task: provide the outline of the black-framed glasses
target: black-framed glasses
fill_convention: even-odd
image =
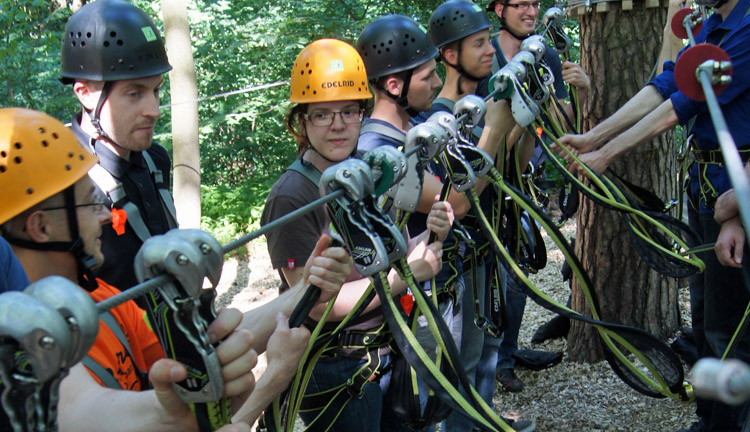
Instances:
[[[535,1],[537,2],[526,2],[512,3],[508,3],[506,4],[507,6],[515,8],[520,11],[524,11],[529,9],[529,7],[533,7],[534,9],[538,10],[540,6],[540,1]]]
[[[94,212],[100,212],[110,207],[110,202],[106,197],[100,196],[96,196],[93,201],[93,202],[81,204],[76,204],[73,206],[74,208],[85,207],[93,207]],[[48,207],[39,209],[43,211],[62,210],[67,209],[67,206],[60,206],[56,207]]]
[[[364,110],[357,108],[349,108],[338,111],[318,110],[304,114],[304,118],[309,121],[315,126],[320,126],[320,127],[332,125],[336,114],[339,114],[344,124],[351,124],[360,123],[363,118]]]

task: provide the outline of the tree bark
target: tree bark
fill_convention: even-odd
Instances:
[[[602,320],[641,327],[662,339],[673,335],[679,323],[678,286],[676,279],[663,276],[654,271],[637,255],[626,226],[620,214],[603,208],[582,197],[577,219],[576,253],[592,278],[598,298]],[[619,3],[612,2],[608,12],[602,13],[591,12],[579,17],[581,36],[581,65],[591,78],[592,88],[584,105],[584,127],[587,131],[611,115],[648,82],[659,55],[666,12],[666,7],[646,8],[643,2],[634,2],[634,10],[622,11]],[[675,133],[671,131],[620,158],[610,167],[617,173],[633,183],[653,191],[665,201],[681,193],[678,182],[674,175],[676,164]],[[581,362],[591,362],[604,359],[598,334],[593,327],[573,320],[568,339],[570,359]],[[591,313],[577,281],[574,281],[572,302],[574,309],[591,317]]]
[[[187,10],[186,0],[161,0],[165,30],[166,44],[169,61],[173,68],[169,73],[172,104],[172,125],[174,166],[173,187],[178,222],[181,228],[199,228],[201,211],[200,204],[200,156],[198,126],[197,86]]]

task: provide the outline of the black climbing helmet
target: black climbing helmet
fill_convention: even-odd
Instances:
[[[125,0],[98,0],[85,5],[70,17],[66,26],[62,44],[60,80],[67,85],[78,79],[87,79],[97,81],[114,81],[147,77],[162,74],[172,69],[168,61],[163,39],[153,21],[145,12]]]
[[[440,48],[450,43],[460,40],[477,32],[490,28],[491,25],[487,16],[480,6],[471,1],[465,0],[448,0],[435,9],[430,18],[429,25],[429,35],[434,45],[438,48]]]
[[[386,15],[375,20],[368,24],[360,35],[355,47],[363,59],[369,80],[371,80],[399,72],[411,70],[438,56],[438,50],[432,43],[425,28],[406,16],[398,15]]]

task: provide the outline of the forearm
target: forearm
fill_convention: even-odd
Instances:
[[[288,373],[283,377],[278,377],[278,373],[272,370],[272,365],[270,365],[258,380],[253,391],[243,405],[235,414],[232,419],[233,423],[244,422],[248,424],[253,425],[263,412],[273,401],[288,385],[292,377],[287,377]]]
[[[307,287],[302,285],[304,280],[300,279],[289,289],[268,303],[244,313],[242,321],[238,328],[242,328],[251,331],[254,337],[253,349],[259,354],[265,351],[268,340],[276,327],[275,318],[279,311],[289,316],[301,299]]]
[[[592,138],[596,145],[596,147],[600,147],[621,132],[629,128],[643,119],[650,113],[661,105],[664,101],[661,95],[654,86],[648,85],[641,90],[614,114],[587,133]]]
[[[139,392],[104,388],[93,379],[82,365],[78,364],[72,368],[69,374],[61,383],[58,417],[60,431],[81,432],[90,431],[94,432],[105,431],[152,431],[156,432],[169,431],[188,431],[197,430],[197,425],[193,416],[172,416],[164,411],[153,390]]]
[[[667,100],[632,127],[601,148],[602,156],[608,163],[625,153],[647,141],[652,139],[673,127],[679,122],[670,100]]]

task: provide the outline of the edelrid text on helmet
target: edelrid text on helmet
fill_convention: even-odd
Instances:
[[[367,76],[364,63],[356,50],[348,44],[342,41],[334,39],[323,39],[312,42],[297,55],[292,72],[290,101],[296,103],[314,103],[331,101],[368,99],[372,97],[367,82]]]
[[[440,48],[448,44],[462,39],[482,30],[489,29],[491,25],[486,14],[479,5],[467,0],[448,0],[440,5],[433,13],[430,18],[429,25],[429,34],[434,45],[438,48]]]
[[[432,43],[425,28],[406,16],[398,15],[386,15],[375,20],[368,24],[359,36],[356,47],[363,60],[370,80],[415,68],[434,58],[438,55],[438,50]]]
[[[162,74],[172,69],[168,61],[163,39],[153,21],[145,12],[124,0],[97,0],[82,7],[69,18],[63,37],[60,74],[62,82],[67,84],[79,79],[86,79],[98,81],[113,81],[140,78]]]
[[[69,187],[85,176],[90,168],[98,162],[97,158],[80,145],[74,134],[59,121],[43,113],[23,108],[2,108],[0,112],[0,188],[3,192],[3,204],[0,208],[0,225],[37,204]]]

